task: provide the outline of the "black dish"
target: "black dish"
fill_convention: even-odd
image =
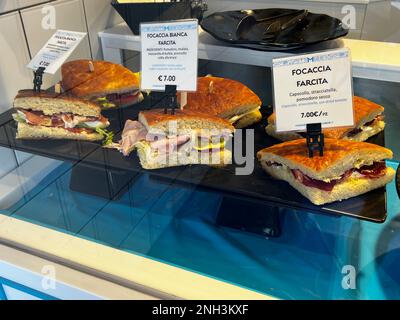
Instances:
[[[133,33],[137,35],[140,33],[140,24],[144,22],[167,21],[185,19],[196,18],[200,21],[202,20],[204,12],[207,10],[206,6],[201,3],[196,3],[192,0],[187,0],[179,2],[164,2],[150,3],[152,2],[144,3],[139,2],[133,3],[119,3],[115,0],[112,0],[111,4],[127,24]]]
[[[120,193],[121,188],[116,181],[122,181],[125,175],[149,174],[152,178],[163,182],[194,186],[218,192],[225,197],[240,199],[247,202],[253,202],[270,207],[283,207],[303,211],[336,216],[348,216],[377,223],[385,222],[387,216],[386,203],[386,191],[384,187],[351,199],[322,206],[316,206],[285,182],[276,180],[265,173],[258,160],[254,159],[254,172],[250,175],[236,176],[235,171],[239,166],[235,164],[222,168],[214,168],[200,165],[168,168],[150,171],[142,169],[135,151],[128,157],[124,157],[116,150],[102,148],[100,143],[96,143],[84,141],[54,141],[46,140],[32,141],[15,139],[17,127],[12,117],[13,110],[9,110],[0,115],[0,146],[70,162],[77,164],[82,168],[77,168],[77,172],[87,172],[87,175],[94,176],[105,173],[91,173],[97,170],[106,170],[106,176],[111,175],[109,189],[118,191],[113,193],[111,198]],[[136,119],[140,110],[151,109],[158,106],[159,97],[149,95],[142,103],[131,108],[121,109],[117,112],[105,113],[111,123],[110,130],[120,134],[127,119]],[[249,128],[254,130],[255,138],[255,152],[280,142],[264,133],[268,116],[272,113],[272,108],[264,108],[263,120]],[[78,186],[85,181],[91,182],[91,178],[80,175],[77,180],[71,181],[71,187],[75,190],[85,188],[95,192],[94,187]],[[372,138],[369,142],[384,146],[384,132]],[[119,138],[117,133],[115,140]],[[242,138],[245,139],[245,133]]]
[[[227,42],[232,44],[244,46],[250,48],[257,48],[258,50],[275,51],[301,48],[313,44],[342,37],[348,35],[348,29],[344,27],[341,21],[328,15],[309,13],[297,27],[285,30],[277,34],[275,38],[263,40],[263,34],[267,26],[270,22],[263,23],[263,22],[257,24],[247,33],[246,37],[239,38],[236,32],[239,22],[250,13],[254,14],[257,20],[261,19],[298,11],[293,9],[281,9],[265,9],[253,10],[231,11],[215,13],[209,16],[202,21],[201,25],[203,29],[219,40]]]

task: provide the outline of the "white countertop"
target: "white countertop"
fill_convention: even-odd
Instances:
[[[394,43],[376,42],[343,38],[308,47],[300,52],[302,53],[344,47],[350,48],[352,56],[353,66],[353,76],[355,77],[396,82],[400,82],[400,44]],[[293,53],[283,52],[268,52],[252,50],[233,46],[217,40],[205,31],[200,30],[199,39],[199,58],[201,59],[235,63],[253,65],[267,67],[271,67],[273,58],[293,55]],[[127,24],[123,23],[112,28],[99,33],[102,43],[104,56],[106,60],[113,60],[112,57],[115,56],[115,50],[123,49],[127,50],[140,51],[141,47],[140,42],[140,36],[133,35]],[[113,51],[113,55],[108,54]]]
[[[157,292],[162,296],[166,296],[172,298],[196,300],[258,300],[273,299],[272,297],[183,269],[128,252],[120,250],[51,229],[0,214],[0,243],[22,250],[31,254],[57,261],[61,265],[70,266],[77,270],[88,273],[94,276],[98,275],[102,278],[121,285],[125,285],[129,288],[142,288],[150,293]]]

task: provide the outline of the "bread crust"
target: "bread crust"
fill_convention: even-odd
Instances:
[[[197,92],[189,92],[187,95],[187,104],[184,109],[197,112],[201,112],[206,114],[220,117],[225,119],[229,119],[236,115],[239,115],[250,112],[262,105],[260,98],[251,90],[243,84],[237,81],[229,79],[216,77],[200,77],[198,80]]]
[[[315,205],[322,205],[355,197],[373,190],[384,186],[393,180],[395,172],[392,168],[388,167],[384,176],[377,179],[359,178],[351,178],[336,185],[330,192],[310,187],[304,185],[294,178],[291,172],[286,170],[275,170],[277,168],[269,167],[264,162],[262,165],[266,172],[276,179],[283,180],[287,182]]]
[[[367,141],[370,137],[374,136],[383,131],[386,125],[384,121],[383,120],[375,122],[373,126],[369,127],[369,130],[363,130],[355,135],[349,136],[345,136],[341,139],[352,141],[356,141],[360,142]],[[268,124],[266,128],[267,134],[281,141],[289,141],[298,139],[302,139],[303,137],[302,135],[296,132],[285,132],[277,133],[275,124]]]
[[[42,91],[39,93],[32,90],[20,90],[14,100],[14,108],[37,111],[42,111],[45,115],[49,115],[65,113],[71,113],[77,115],[95,117],[101,117],[101,108],[95,103],[72,96],[68,94],[58,94],[46,91]]]
[[[73,94],[79,97],[91,98],[100,97],[115,93],[121,94],[138,91],[140,87],[140,77],[139,73],[134,73],[128,69],[120,65],[105,61],[75,60],[64,64],[61,69],[62,77],[62,85],[64,90]],[[93,73],[89,70],[89,62],[92,62],[94,69]]]
[[[286,165],[291,169],[297,169],[312,178],[318,180],[335,179],[351,169],[362,163],[369,164],[374,162],[392,158],[394,153],[390,150],[380,146],[364,142],[357,142],[344,140],[328,139],[325,139],[324,156],[315,155],[313,158],[309,158],[306,139],[301,139],[285,142],[262,150],[258,152],[257,157],[263,163],[268,162],[273,162]]]
[[[34,126],[24,123],[19,122],[18,124],[17,139],[28,140],[56,139],[58,140],[62,139],[73,140],[98,141],[103,140],[103,135],[96,133],[74,133],[69,131],[62,128],[50,127],[38,126]]]
[[[271,136],[281,141],[290,141],[300,139],[304,138],[301,135],[296,132],[284,132],[280,133],[276,132],[276,128],[275,124],[273,124],[269,123],[266,128],[266,133]]]
[[[262,118],[262,115],[260,111],[258,110],[255,111],[246,115],[242,118],[233,124],[236,127],[234,128],[240,129],[248,127],[255,123],[259,122]]]
[[[168,114],[165,114],[163,109],[152,109],[154,110],[142,111],[139,115],[139,121],[146,127],[149,132],[158,131],[167,132],[168,127],[171,122],[176,121],[178,133],[179,132],[198,130],[214,130],[212,129],[221,130],[226,130],[232,133],[236,130],[227,120],[197,112],[186,110],[176,110],[174,115],[169,110]]]
[[[345,138],[350,140],[359,141],[364,141],[373,135],[378,133],[382,131],[383,129],[373,134],[369,134],[359,135],[352,138],[346,135],[353,130],[359,128],[365,124],[375,119],[376,117],[384,112],[384,107],[369,100],[358,96],[354,96],[353,100],[354,108],[355,126],[346,128],[331,128],[323,129],[323,132],[326,138],[341,139]],[[292,138],[298,138],[299,135],[297,133],[293,133],[293,135],[289,135],[285,133],[280,133],[276,132],[276,116],[274,112],[268,119],[268,123],[270,127],[267,131],[267,133],[282,141],[287,141]]]
[[[232,154],[230,150],[226,149],[222,150],[215,154],[209,153],[193,152],[188,155],[185,153],[181,153],[175,152],[169,155],[168,158],[161,158],[162,160],[148,152],[142,147],[138,147],[137,150],[138,156],[142,167],[147,170],[151,170],[172,167],[190,165],[208,165],[214,167],[223,167],[227,165],[232,163]]]

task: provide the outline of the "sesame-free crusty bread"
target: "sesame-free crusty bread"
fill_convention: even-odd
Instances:
[[[147,170],[151,170],[163,168],[180,166],[189,165],[208,165],[214,167],[223,167],[227,165],[232,163],[232,154],[230,150],[224,149],[218,152],[208,153],[196,152],[192,152],[188,155],[184,150],[183,152],[175,151],[168,155],[168,157],[159,157],[153,153],[148,150],[151,147],[144,145],[146,144],[141,144],[137,149],[139,159],[142,167]]]
[[[287,182],[315,205],[321,205],[344,200],[364,194],[368,192],[384,186],[392,181],[396,172],[390,167],[386,168],[386,174],[378,179],[354,178],[350,178],[341,183],[335,185],[332,191],[326,191],[311,187],[306,186],[296,179],[293,175],[290,170],[286,170],[283,168],[268,167],[265,162],[262,165],[266,172],[276,179],[283,180]]]
[[[64,64],[61,69],[62,77],[62,85],[64,90],[73,94],[79,97],[92,98],[105,96],[109,94],[120,94],[138,91],[140,86],[140,78],[139,73],[134,73],[128,69],[120,65],[105,61],[75,60]],[[90,69],[89,62],[92,62],[94,68],[93,73]]]
[[[96,133],[77,133],[71,132],[63,128],[55,127],[34,126],[24,123],[19,122],[18,124],[17,139],[31,140],[52,139],[58,139],[76,140],[95,141],[99,141],[103,139],[103,135]]]
[[[257,110],[245,115],[240,119],[234,123],[235,128],[240,129],[248,127],[252,125],[253,124],[260,122],[262,118],[262,114],[261,114],[260,110]]]
[[[347,171],[363,164],[369,164],[386,159],[391,159],[393,155],[392,151],[386,148],[376,145],[364,142],[356,142],[344,140],[329,139],[325,139],[324,155],[321,157],[317,154],[312,158],[309,157],[306,139],[301,139],[282,143],[262,150],[258,152],[257,157],[261,163],[271,162],[285,165],[291,169],[297,169],[313,179],[319,180],[334,179],[341,176]]]
[[[235,116],[251,112],[260,107],[261,107],[262,103],[260,99],[255,93],[242,83],[230,79],[215,77],[200,77],[198,80],[197,92],[187,92],[187,104],[185,107],[186,110],[190,110],[220,117],[228,120],[229,119]]]
[[[384,107],[380,105],[361,97],[356,96],[353,99],[354,109],[355,126],[346,128],[331,128],[323,129],[323,132],[326,138],[341,139],[346,139],[354,141],[364,141],[384,130],[385,126],[385,122],[382,120],[375,123],[371,130],[361,132],[353,136],[349,137],[346,135],[356,128],[360,128],[367,123],[375,119],[376,117],[384,112]],[[303,138],[300,134],[295,132],[285,133],[276,132],[276,116],[274,112],[268,119],[268,125],[266,128],[266,133],[282,141],[286,141]]]
[[[77,115],[91,117],[101,117],[101,110],[98,105],[90,101],[81,99],[65,94],[60,94],[52,93],[47,91],[35,92],[32,90],[20,90],[14,100],[14,108],[27,110],[40,111],[49,116],[56,114],[67,113],[71,113]]]
[[[276,132],[276,125],[274,124],[269,123],[265,129],[267,134],[281,141],[289,141],[294,140],[301,139],[304,137],[299,134],[300,133],[294,132]]]
[[[170,129],[176,130],[181,134],[195,130],[216,130],[227,131],[232,133],[236,130],[229,122],[223,119],[201,113],[185,110],[176,110],[174,115],[172,114],[170,109],[166,115],[163,109],[153,109],[155,110],[142,111],[139,115],[139,120],[146,128],[150,132],[160,132],[160,131],[168,133]]]

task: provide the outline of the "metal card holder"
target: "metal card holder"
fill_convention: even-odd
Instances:
[[[42,84],[43,84],[43,78],[44,72],[46,68],[44,67],[39,67],[35,72],[34,70],[34,74],[33,85],[34,83],[33,91],[38,92],[40,93]]]
[[[174,115],[176,111],[177,107],[178,109],[179,107],[177,96],[177,86],[175,85],[166,85],[165,88],[166,98],[167,100],[166,105],[164,109],[164,113],[167,114],[170,112],[167,110],[171,110],[171,114]]]
[[[324,154],[324,135],[322,132],[322,127],[321,123],[314,123],[312,124],[307,124],[307,131],[306,133],[307,145],[309,153],[309,157],[312,158],[314,157],[314,152],[315,150],[319,150],[319,155],[322,157]]]

